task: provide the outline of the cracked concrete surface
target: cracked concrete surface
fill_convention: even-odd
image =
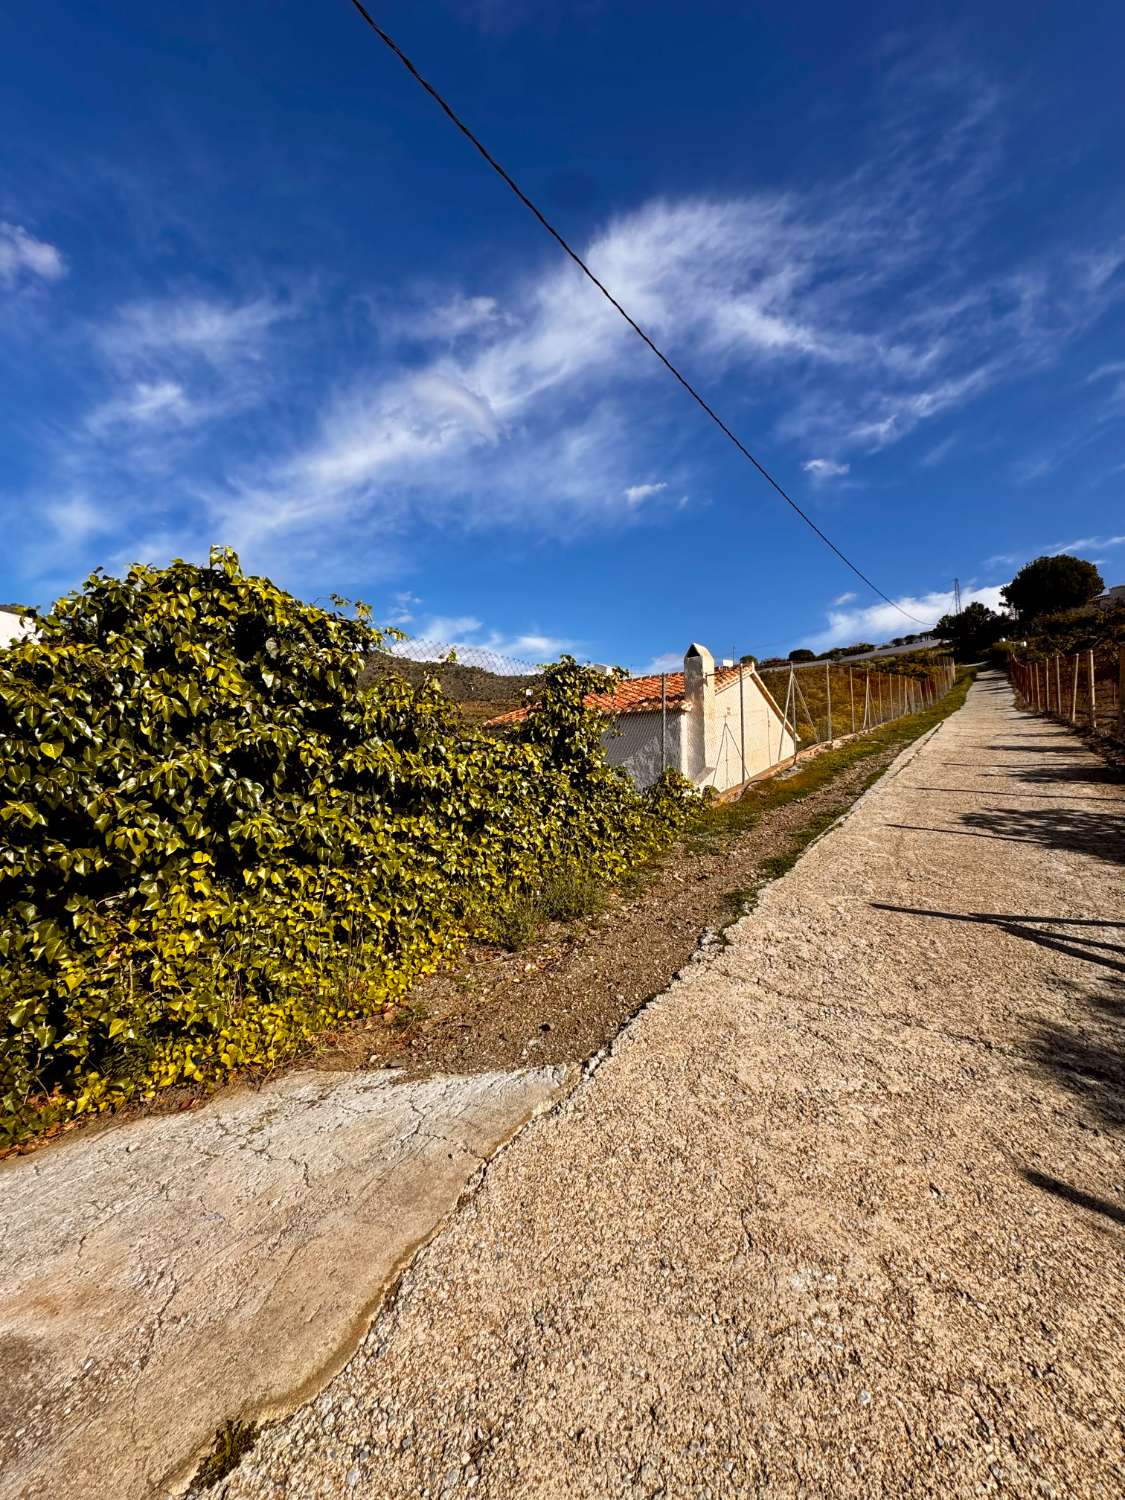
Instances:
[[[1115,1500],[1125,1492],[1125,1191],[1122,1166],[1125,789],[1062,727],[1016,714],[1003,680],[985,676],[960,712],[914,749],[716,946],[625,1030],[606,1061],[554,1112],[535,1123],[485,1171],[479,1188],[412,1264],[351,1362],[315,1400],[267,1432],[220,1489],[221,1500],[431,1500],[470,1494],[495,1500],[717,1500],[753,1496],[849,1499],[999,1495]]]
[[[221,1422],[287,1411],[339,1368],[366,1330],[372,1310],[410,1252],[429,1236],[484,1160],[569,1083],[566,1068],[397,1083],[391,1074],[295,1073],[180,1115],[147,1119],[69,1140],[0,1165],[0,1493],[4,1500],[125,1500],[169,1493],[187,1483]]]

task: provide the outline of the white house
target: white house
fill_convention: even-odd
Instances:
[[[725,792],[795,754],[794,731],[752,664],[716,666],[710,651],[694,642],[685,654],[683,672],[626,679],[612,692],[590,695],[589,704],[615,716],[605,735],[607,758],[611,765],[625,767],[640,788],[653,784],[665,769],[676,769],[697,786]],[[527,711],[519,708],[490,721],[495,725],[519,721]]]
[[[17,605],[0,605],[0,647],[5,647],[15,643],[31,631],[31,623],[22,607]]]

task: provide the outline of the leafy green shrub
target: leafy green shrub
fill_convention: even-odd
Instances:
[[[361,688],[363,664],[385,639],[358,606],[355,617],[302,604],[267,581],[244,575],[234,554],[217,548],[208,566],[134,567],[123,580],[97,573],[38,622],[38,633],[0,655],[0,1133],[15,1137],[59,1114],[102,1108],[180,1081],[208,1082],[240,1068],[273,1066],[323,1029],[391,1002],[463,941],[476,913],[504,896],[538,889],[544,871],[580,861],[594,879],[613,879],[669,837],[684,816],[684,788],[670,777],[644,796],[603,758],[600,719],[584,702],[605,681],[566,657],[543,672],[537,700],[517,731],[501,738],[467,730],[433,679],[414,685],[392,674]]]

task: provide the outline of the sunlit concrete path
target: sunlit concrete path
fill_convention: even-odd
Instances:
[[[736,928],[627,1028],[610,1056],[567,1101],[529,1127],[487,1170],[480,1188],[417,1259],[352,1360],[316,1399],[267,1431],[218,1493],[232,1497],[568,1497],[1016,1495],[1118,1498],[1125,1490],[1125,1254],[1123,1013],[1125,1002],[1125,789],[1064,729],[1016,713],[1003,680],[986,675],[961,711],[908,753]]]
[[[0,1498],[8,1500],[139,1500],[185,1488],[224,1422],[285,1412],[339,1369],[366,1331],[372,1311],[405,1257],[427,1238],[486,1159],[536,1111],[558,1098],[570,1080],[560,1067],[400,1083],[386,1073],[292,1072],[257,1090],[232,1088],[200,1109],[91,1129],[0,1167]]]

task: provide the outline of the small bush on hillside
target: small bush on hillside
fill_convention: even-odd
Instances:
[[[597,879],[614,879],[671,835],[685,814],[683,785],[667,777],[646,796],[604,761],[601,718],[584,707],[586,695],[606,681],[566,658],[545,670],[526,722],[506,737],[468,731],[432,678],[411,685],[396,674],[360,687],[363,665],[385,640],[361,608],[352,616],[303,604],[264,580],[244,575],[234,554],[217,549],[206,568],[178,561],[163,569],[137,566],[123,580],[96,574],[40,621],[37,635],[0,652],[0,829],[0,1133],[14,1138],[55,1115],[99,1108],[181,1081],[206,1082],[243,1067],[272,1067],[323,1029],[387,1004],[463,941],[476,913],[502,898],[538,890],[545,872],[577,861]]]

